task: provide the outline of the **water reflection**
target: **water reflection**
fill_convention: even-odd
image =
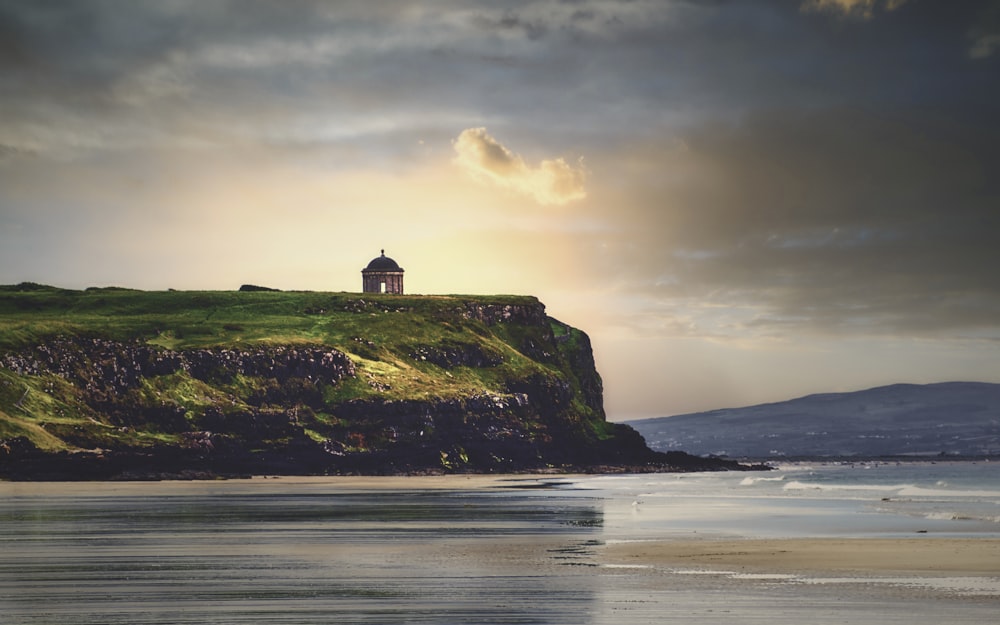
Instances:
[[[38,493],[23,485],[0,503],[0,622],[29,624],[260,623],[590,623],[598,576],[588,575],[602,517],[602,501],[581,496],[544,496],[526,491],[394,490],[351,492],[313,482],[256,488],[236,482],[222,485],[145,484],[103,493],[97,488],[81,494],[73,484],[46,487]]]

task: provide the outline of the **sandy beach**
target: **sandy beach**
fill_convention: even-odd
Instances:
[[[992,467],[935,467],[925,479],[914,466],[852,471],[838,468],[760,475],[733,474],[606,476],[499,475],[388,477],[262,477],[246,480],[140,483],[0,483],[0,625],[139,623],[279,623],[286,625],[341,623],[544,623],[548,625],[651,625],[661,623],[775,625],[869,623],[876,625],[980,625],[994,621],[1000,596],[1000,538],[995,530],[993,490],[983,490],[983,479],[992,481]]]
[[[725,540],[703,539],[621,542],[607,544],[602,553],[607,564],[693,569],[788,573],[890,574],[895,575],[1000,576],[1000,539],[963,539],[920,536],[911,538],[809,538]]]

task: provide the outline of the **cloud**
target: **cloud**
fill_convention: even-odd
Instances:
[[[976,60],[989,59],[1000,47],[1000,5],[993,3],[974,15],[974,22],[970,28],[967,36],[970,43],[968,50],[969,58]]]
[[[530,167],[520,155],[512,152],[489,134],[484,127],[464,129],[452,143],[457,154],[455,162],[474,177],[534,198],[538,203],[545,205],[561,205],[587,197],[584,186],[586,171],[581,162],[574,167],[561,158],[542,160],[538,167]]]
[[[992,56],[1000,47],[1000,5],[994,2],[989,4],[974,14],[973,21],[967,36],[971,42],[968,53],[970,58],[977,60],[986,59]]]
[[[908,0],[805,0],[800,7],[805,11],[840,13],[846,16],[868,19],[872,19],[876,7],[880,7],[886,11],[892,11],[905,4]]]
[[[975,35],[972,37],[973,41],[969,51],[970,58],[977,59],[982,59],[989,58],[997,48],[1000,48],[1000,33],[987,33],[989,34]]]
[[[588,269],[596,282],[619,284],[623,296],[646,297],[650,319],[695,319],[687,334],[734,339],[751,336],[781,338],[797,334],[879,336],[974,336],[1000,333],[1000,287],[994,269],[1000,262],[995,233],[1000,225],[995,209],[1000,183],[988,173],[999,167],[996,132],[928,114],[896,111],[891,117],[854,109],[803,113],[784,111],[756,114],[739,123],[707,125],[687,131],[683,143],[658,138],[598,163],[604,177],[629,180],[629,186],[612,197],[603,184],[596,185],[589,203],[604,205],[616,212],[619,234],[597,233],[612,253],[593,257]]]

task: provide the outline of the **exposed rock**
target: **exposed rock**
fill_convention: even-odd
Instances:
[[[483,304],[472,302],[465,302],[464,313],[465,318],[478,320],[489,326],[501,323],[515,323],[527,325],[539,325],[547,323],[544,305],[538,304],[523,305],[515,304]]]
[[[162,321],[149,322],[150,297],[115,294],[116,312],[130,300],[142,307],[142,327],[128,340],[107,338],[122,335],[118,319],[113,329],[51,338],[0,354],[0,404],[7,413],[17,412],[27,434],[0,441],[0,477],[15,479],[146,479],[274,474],[370,474],[460,472],[726,470],[747,468],[729,462],[653,452],[633,429],[605,421],[601,381],[586,334],[547,317],[543,305],[527,297],[494,303],[467,300],[338,296],[334,293],[306,297],[294,294],[239,300],[240,315],[218,314],[228,296],[199,293],[158,296],[185,298],[191,307],[218,316],[214,327],[204,324],[213,340],[230,340],[230,333],[252,332],[256,318],[242,311],[247,302],[279,302],[278,320],[291,309],[318,325],[344,323],[344,334],[330,341],[352,354],[303,338],[293,344],[235,343],[214,347],[162,348],[141,338],[162,337]],[[5,305],[21,320],[50,304],[29,287],[7,297]],[[93,311],[105,306],[109,295],[66,292],[75,307],[82,297]],[[48,452],[39,448],[55,441],[71,451]]]
[[[355,375],[355,366],[343,352],[329,348],[280,346],[239,349],[199,349],[180,352],[157,348],[137,341],[127,342],[82,338],[59,338],[24,352],[0,354],[0,366],[20,374],[37,375],[52,373],[82,386],[95,395],[110,394],[136,388],[141,379],[174,373],[182,369],[198,379],[208,381],[231,380],[237,375],[261,376],[275,379],[282,383],[294,377],[333,383]]]
[[[279,289],[262,286],[255,285],[251,284],[244,284],[240,286],[239,291],[244,292],[278,292],[281,290]]]
[[[503,363],[503,355],[489,352],[479,345],[474,343],[466,344],[455,342],[450,342],[434,346],[420,346],[411,351],[411,359],[430,362],[443,368],[452,368],[460,366],[481,368],[488,367],[494,367]]]

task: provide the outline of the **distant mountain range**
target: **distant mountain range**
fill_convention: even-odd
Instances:
[[[659,451],[682,450],[692,454],[761,459],[783,457],[1000,456],[1000,384],[965,382],[950,382],[924,385],[898,384],[854,392],[817,394],[783,402],[626,422],[643,435],[650,447]]]

